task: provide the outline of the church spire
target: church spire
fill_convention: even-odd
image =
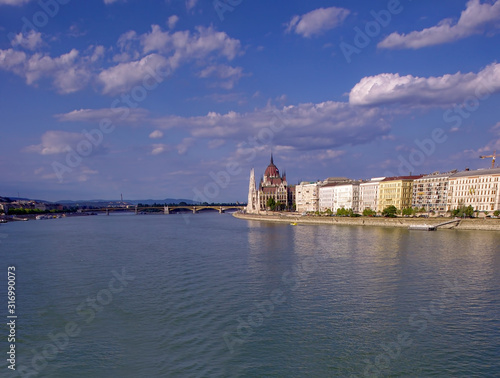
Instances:
[[[273,159],[273,155],[271,151],[271,157],[270,164],[274,164]]]

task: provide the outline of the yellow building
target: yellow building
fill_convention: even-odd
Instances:
[[[401,210],[402,209],[412,207],[413,187],[413,181],[422,177],[421,175],[417,176],[410,176],[388,177],[381,181],[379,185],[378,202],[377,212],[382,212],[387,207],[392,205]]]

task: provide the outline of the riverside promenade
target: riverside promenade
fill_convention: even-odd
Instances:
[[[347,226],[366,226],[407,228],[412,225],[423,225],[436,226],[453,218],[408,218],[400,217],[396,218],[374,217],[343,217],[321,216],[302,216],[298,214],[288,213],[273,213],[269,212],[269,214],[254,214],[234,213],[233,216],[240,219],[249,220],[288,223],[294,222],[298,224],[317,224]],[[500,232],[500,219],[464,219],[456,221],[458,223],[441,226],[438,230],[446,229],[465,230],[473,230],[496,231]]]

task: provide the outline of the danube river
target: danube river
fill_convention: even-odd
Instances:
[[[409,377],[500,377],[500,233],[444,230],[433,232],[419,232],[391,228],[344,226],[294,226],[236,219],[228,214],[209,213],[192,215],[112,215],[10,223],[0,226],[0,246],[2,277],[1,314],[7,324],[7,268],[15,266],[16,280],[15,372],[8,369],[9,362],[3,361],[0,376],[77,377],[357,377],[374,376]],[[3,356],[9,356],[8,327],[4,327],[1,344]]]

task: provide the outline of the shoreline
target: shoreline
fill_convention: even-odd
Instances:
[[[357,226],[380,227],[395,227],[408,229],[409,225],[425,225],[434,226],[452,220],[451,218],[394,218],[372,217],[355,217],[357,218],[341,217],[311,216],[303,216],[296,214],[290,214],[282,213],[269,215],[261,214],[253,214],[233,213],[234,218],[246,220],[261,221],[284,223],[290,223],[294,222],[298,224],[323,225]],[[463,230],[467,230],[500,231],[500,219],[457,219],[458,224],[454,223],[439,227],[438,230],[444,229]]]

